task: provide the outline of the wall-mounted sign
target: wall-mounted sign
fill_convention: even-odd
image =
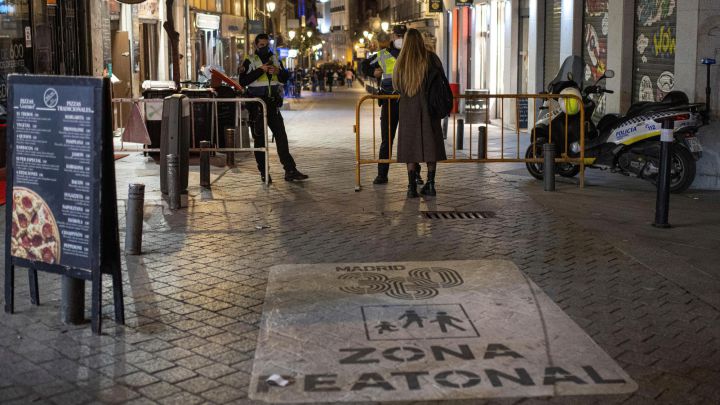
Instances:
[[[227,14],[223,14],[221,18],[221,36],[227,38],[232,37],[236,37],[244,35],[245,23],[245,18],[243,17]]]
[[[143,19],[148,19],[155,20],[159,19],[159,9],[158,0],[145,0],[145,2],[139,5],[137,9],[137,14],[138,18]]]
[[[262,21],[258,20],[248,20],[248,29],[250,34],[260,34],[264,32],[264,26]]]
[[[216,15],[208,14],[197,13],[196,15],[195,26],[200,29],[209,30],[218,30],[220,27],[220,16]]]
[[[429,5],[429,12],[433,12],[438,13],[443,11],[443,4],[442,0],[430,0]]]
[[[475,0],[456,0],[455,2],[456,6],[472,6],[474,1]]]

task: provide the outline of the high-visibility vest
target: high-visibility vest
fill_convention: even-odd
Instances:
[[[383,49],[378,52],[376,59],[383,72],[382,75],[382,81],[391,80],[393,76],[394,66],[395,68],[396,59],[387,49]]]
[[[277,73],[270,75],[265,73],[256,80],[248,85],[247,87],[254,88],[257,92],[258,88],[268,88],[268,95],[269,93],[270,87],[281,86]],[[263,65],[263,63],[258,55],[253,54],[245,58],[250,62],[248,70],[249,72],[259,68]],[[281,69],[281,66],[275,54],[271,58],[272,65]]]

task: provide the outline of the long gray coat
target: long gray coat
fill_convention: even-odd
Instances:
[[[442,130],[441,120],[430,118],[427,103],[427,96],[425,91],[421,91],[412,97],[401,94],[399,101],[399,119],[398,138],[397,161],[405,163],[434,162],[447,160]],[[441,66],[440,60],[434,53],[430,53],[431,62]],[[425,89],[425,82],[421,88]]]

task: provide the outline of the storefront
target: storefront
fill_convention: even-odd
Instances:
[[[87,0],[0,0],[0,142],[3,150],[0,150],[0,167],[4,167],[5,119],[7,112],[7,75],[13,73],[29,73],[67,75],[91,74],[91,62],[89,40],[88,18],[86,14],[89,9]]]
[[[232,75],[237,74],[238,69],[245,57],[244,48],[245,50],[245,18],[238,16],[224,13],[221,17],[221,40],[224,57],[222,66],[227,74]]]
[[[192,40],[194,44],[194,76],[197,80],[204,78],[199,74],[202,68],[206,66],[223,66],[223,48],[220,36],[221,20],[220,16],[215,14],[199,13],[193,13],[193,24],[194,29]]]

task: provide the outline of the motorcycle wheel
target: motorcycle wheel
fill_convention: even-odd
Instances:
[[[570,163],[561,163],[556,165],[556,170],[559,175],[563,177],[571,178],[576,176],[580,171],[580,166]]]
[[[684,147],[677,145],[673,145],[671,163],[670,193],[680,193],[688,189],[693,182],[696,175],[696,163],[690,151]]]
[[[538,180],[543,180],[543,163],[526,163],[526,168],[531,175]],[[534,158],[532,157],[542,158],[543,154],[542,147],[538,142],[533,152],[533,144],[529,145],[524,158]]]

